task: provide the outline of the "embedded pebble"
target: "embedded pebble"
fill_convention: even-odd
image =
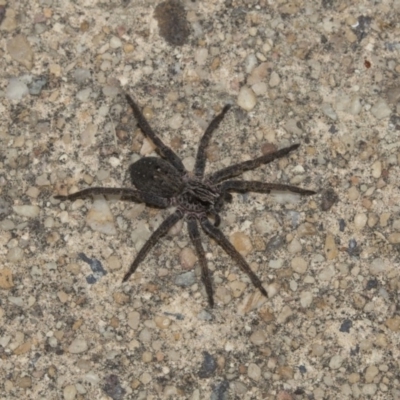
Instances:
[[[386,264],[384,260],[380,258],[376,258],[372,260],[369,267],[369,270],[372,275],[378,275],[386,271]]]
[[[193,285],[195,282],[196,284],[196,277],[194,271],[188,271],[190,272],[183,273],[175,277],[175,284],[182,287],[187,287]]]
[[[71,400],[75,399],[77,392],[76,387],[73,385],[69,385],[65,386],[63,391],[64,399],[65,400]]]
[[[157,327],[161,329],[166,329],[170,326],[171,322],[171,321],[168,317],[162,316],[156,316],[154,319],[154,321]]]
[[[180,263],[183,269],[192,269],[197,260],[197,256],[192,248],[186,247],[184,248],[183,248],[179,255],[180,259]]]
[[[271,87],[275,87],[279,85],[280,83],[280,76],[274,71],[273,70],[270,76],[269,83],[270,88]]]
[[[370,365],[366,370],[365,375],[365,379],[366,383],[371,383],[378,374],[379,373],[379,369],[374,365]]]
[[[15,286],[14,285],[11,269],[7,268],[2,268],[4,269],[0,269],[0,288],[3,289],[10,289]]]
[[[86,220],[87,224],[91,227],[92,230],[105,234],[110,235],[115,235],[117,231],[116,230],[113,216],[108,205],[108,203],[103,196],[96,196],[87,215]]]
[[[324,267],[320,273],[318,274],[318,278],[323,281],[327,281],[331,280],[334,275],[335,275],[335,271],[334,266],[330,265],[327,265],[329,266]]]
[[[281,311],[277,318],[276,322],[279,324],[281,324],[285,323],[288,319],[289,317],[293,315],[293,313],[292,309],[288,306],[284,306]]]
[[[30,44],[26,37],[22,34],[18,34],[12,38],[7,41],[7,51],[12,59],[16,61],[25,67],[29,70],[31,70],[33,66],[33,52]]]
[[[40,211],[39,207],[35,205],[15,205],[17,206],[13,206],[13,209],[16,214],[29,218],[33,218],[38,216]]]
[[[249,237],[245,234],[242,232],[235,232],[230,236],[230,240],[233,245],[238,252],[243,256],[247,255],[252,251],[253,247]]]
[[[331,260],[335,259],[338,255],[338,250],[335,241],[334,237],[332,234],[328,233],[326,236],[325,243],[325,247],[324,249],[327,260]]]
[[[344,360],[343,359],[340,355],[335,355],[330,359],[329,366],[330,368],[334,370],[340,368]]]
[[[232,292],[233,297],[237,298],[241,296],[246,288],[247,286],[244,282],[238,281],[234,281],[229,283],[229,286]]]
[[[363,385],[362,389],[362,393],[366,396],[371,396],[375,395],[375,394],[377,390],[377,385],[373,383],[368,383],[364,385]]]
[[[307,291],[303,291],[300,295],[300,303],[303,308],[309,307],[312,304],[313,298],[312,292]]]
[[[91,92],[92,94],[92,89],[90,88],[86,88],[77,92],[76,97],[79,101],[83,102],[87,102],[90,98]]]
[[[168,126],[172,129],[180,129],[182,125],[183,119],[182,115],[178,113],[175,113],[167,122]]]
[[[316,234],[317,232],[316,228],[312,223],[306,222],[304,223],[299,225],[297,229],[297,233],[298,237],[311,236]]]
[[[301,257],[294,257],[291,262],[292,269],[297,273],[300,274],[304,274],[307,270],[308,265],[306,261]]]
[[[399,244],[400,242],[400,232],[396,232],[391,234],[388,236],[388,241],[392,244]]]
[[[259,381],[261,377],[261,368],[257,365],[253,363],[250,363],[248,367],[247,373],[249,378],[255,381]]]
[[[29,90],[27,84],[18,78],[11,78],[9,81],[6,91],[6,98],[12,100],[20,100],[29,93]]]
[[[114,36],[112,36],[110,40],[110,47],[114,49],[119,48],[122,46],[122,42],[118,37]]]
[[[300,241],[298,239],[294,238],[289,244],[288,247],[288,251],[293,254],[296,253],[301,252],[302,248]]]
[[[265,343],[267,339],[266,333],[262,330],[255,330],[250,337],[250,341],[254,344],[257,345],[261,345]]]
[[[385,100],[381,99],[379,99],[373,106],[370,111],[377,119],[382,119],[388,117],[391,113],[391,109],[388,105]]]
[[[356,228],[356,229],[360,230],[364,228],[367,222],[368,217],[367,216],[365,213],[357,213],[354,219],[354,224]]]
[[[135,330],[138,328],[140,321],[140,316],[139,312],[135,311],[133,311],[128,313],[128,320],[127,322],[130,327]]]
[[[382,169],[382,165],[381,161],[378,160],[374,162],[371,167],[371,173],[374,178],[379,178],[381,177]]]
[[[7,219],[3,219],[5,220],[0,221],[0,229],[6,231],[13,230],[15,227],[15,223],[11,220]]]
[[[255,106],[257,102],[257,100],[255,94],[252,89],[246,86],[244,86],[240,89],[239,94],[237,100],[237,104],[242,108],[247,111],[251,111]]]
[[[9,261],[14,263],[19,261],[23,259],[24,257],[24,250],[18,247],[13,247],[15,248],[10,249],[7,255],[7,258]]]
[[[332,188],[328,188],[322,192],[321,199],[321,210],[324,211],[328,211],[339,199],[338,195],[336,193]]]
[[[81,338],[77,338],[75,339],[74,339],[68,348],[68,351],[73,354],[76,354],[86,352],[88,349],[88,345],[85,339]]]
[[[194,58],[195,56],[195,61],[200,65],[205,65],[208,56],[208,52],[207,48],[199,48],[195,53]]]
[[[324,114],[328,117],[335,121],[336,119],[337,121],[337,115],[333,108],[332,108],[331,104],[327,103],[323,103],[321,106],[321,109]]]

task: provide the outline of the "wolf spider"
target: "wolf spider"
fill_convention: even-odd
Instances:
[[[267,293],[259,279],[242,256],[235,248],[218,227],[220,220],[219,214],[225,202],[230,202],[232,198],[231,192],[243,193],[248,192],[268,193],[272,190],[286,190],[303,195],[313,195],[314,191],[283,184],[236,180],[231,178],[285,156],[298,148],[300,144],[295,144],[251,160],[235,164],[204,176],[206,161],[206,150],[213,132],[217,129],[230,107],[226,105],[220,114],[212,120],[202,137],[198,148],[193,172],[187,171],[181,160],[172,149],[165,145],[152,129],[136,103],[129,95],[125,95],[141,130],[154,144],[160,157],[148,157],[142,158],[130,165],[129,170],[131,181],[136,188],[114,188],[92,187],[65,196],[59,195],[54,197],[59,200],[74,200],[96,195],[120,195],[120,199],[136,202],[159,208],[177,207],[175,211],[160,224],[140,250],[123,279],[126,282],[156,243],[182,218],[186,220],[190,238],[196,251],[201,268],[201,278],[206,290],[209,306],[214,307],[213,288],[200,235],[199,224],[205,233],[219,244],[226,253],[236,261],[239,266],[248,276],[255,287],[266,297]]]

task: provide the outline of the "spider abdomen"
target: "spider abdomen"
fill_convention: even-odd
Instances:
[[[129,166],[129,170],[132,183],[138,190],[165,198],[171,198],[180,194],[184,188],[184,184],[180,173],[168,162],[163,159],[156,157],[148,157],[140,159]]]

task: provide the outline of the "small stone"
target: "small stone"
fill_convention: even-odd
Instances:
[[[312,224],[308,222],[306,222],[304,223],[299,225],[299,226],[297,229],[297,233],[298,237],[311,236],[316,234],[317,232],[316,227]]]
[[[312,304],[313,298],[313,296],[311,292],[307,291],[303,291],[300,295],[300,303],[303,308],[307,308],[308,307]]]
[[[17,206],[13,206],[13,209],[16,214],[24,217],[31,218],[37,217],[39,215],[40,209],[38,206],[34,205],[15,205]]]
[[[140,320],[140,313],[136,311],[133,311],[128,313],[128,324],[131,328],[135,330],[138,329],[139,324]]]
[[[391,234],[388,236],[388,241],[392,244],[399,244],[400,242],[400,232],[396,232]]]
[[[233,245],[238,252],[243,256],[247,255],[252,251],[253,247],[249,237],[245,234],[242,232],[235,232],[230,236],[230,240]]]
[[[331,104],[327,103],[323,103],[321,106],[321,111],[322,109],[323,114],[335,121],[336,119],[337,121],[337,115],[333,108],[332,108]]]
[[[83,102],[87,102],[90,98],[91,92],[92,94],[92,89],[90,88],[86,88],[77,92],[76,97],[79,101]]]
[[[32,385],[32,378],[28,376],[24,376],[22,377],[18,377],[16,380],[16,386],[17,386],[24,389],[30,388]]]
[[[183,273],[175,277],[175,284],[182,287],[188,287],[196,283],[196,277],[194,271],[188,271],[190,272]]]
[[[142,383],[142,384],[146,385],[152,381],[152,377],[148,372],[144,372],[140,377],[139,379]]]
[[[348,191],[348,196],[350,200],[354,201],[358,199],[360,195],[359,191],[358,190],[355,186],[352,186]]]
[[[371,167],[371,173],[374,178],[379,178],[381,177],[382,169],[382,165],[381,161],[378,160],[374,162]]]
[[[330,265],[329,265],[325,267],[324,267],[320,273],[318,275],[318,279],[319,279],[326,282],[331,280],[334,275],[335,275],[335,271],[334,266]]]
[[[18,247],[13,247],[15,248],[10,249],[7,255],[7,258],[10,262],[15,263],[22,260],[24,257],[24,250]]]
[[[76,387],[73,385],[69,385],[65,386],[63,391],[64,399],[65,400],[71,400],[75,399],[77,392]]]
[[[286,322],[288,319],[293,313],[293,312],[289,306],[284,306],[281,311],[276,320],[278,324],[282,324]]]
[[[370,365],[366,370],[365,375],[365,379],[366,383],[370,383],[373,382],[374,378],[378,375],[379,371],[379,369],[374,365]]]
[[[192,269],[197,260],[197,257],[195,253],[192,248],[186,247],[180,252],[180,263],[183,269]]]
[[[362,388],[362,393],[366,396],[371,397],[369,396],[374,396],[377,390],[377,385],[373,383],[368,383],[370,384],[365,384]]]
[[[254,332],[253,332],[250,338],[251,343],[252,343],[259,346],[265,344],[265,343],[267,339],[266,333],[262,330],[258,330]]]
[[[21,34],[15,36],[7,41],[7,50],[12,59],[16,61],[25,67],[29,70],[31,70],[33,66],[33,52],[31,46],[29,42],[25,36]]]
[[[167,125],[172,129],[173,129],[177,130],[181,128],[183,120],[182,114],[176,113],[167,121]]]
[[[288,247],[288,251],[293,254],[296,253],[300,252],[302,251],[302,247],[300,241],[296,238],[289,243]]]
[[[100,232],[107,235],[116,235],[116,230],[113,215],[112,215],[107,202],[103,196],[96,196],[94,200],[86,218],[86,223],[90,226],[92,230]]]
[[[122,42],[118,37],[114,36],[112,38],[111,36],[110,43],[110,47],[114,49],[120,48],[122,46]]]
[[[386,266],[384,260],[380,258],[376,258],[372,260],[369,267],[369,270],[372,275],[378,275],[386,271]]]
[[[339,355],[335,355],[330,359],[329,366],[330,368],[334,370],[335,370],[340,368],[343,362],[343,358]]]
[[[327,260],[331,260],[335,259],[338,255],[338,250],[335,241],[334,237],[332,234],[328,233],[326,236],[325,243],[325,253]]]
[[[337,202],[339,198],[335,191],[331,188],[328,188],[322,192],[321,199],[321,210],[323,211],[327,211]]]
[[[311,353],[314,357],[315,356],[319,357],[325,354],[325,348],[321,344],[315,343],[317,344],[313,344],[311,348]]]
[[[357,213],[354,219],[354,224],[356,228],[356,229],[361,230],[364,228],[367,222],[368,217],[367,216],[365,213]]]
[[[154,319],[156,326],[161,329],[166,329],[170,326],[171,322],[171,321],[168,317],[162,316],[156,316]]]
[[[229,283],[230,288],[232,292],[233,297],[237,298],[241,296],[246,288],[247,286],[244,282],[238,281],[234,281]]]
[[[382,119],[387,117],[391,115],[391,110],[385,100],[381,99],[379,99],[374,105],[371,109],[371,113],[378,119]]]
[[[2,268],[4,269],[0,269],[0,288],[3,289],[10,289],[15,286],[14,285],[13,281],[12,272],[9,268]]]
[[[250,363],[248,367],[247,373],[249,378],[255,381],[259,381],[261,377],[261,368],[257,365],[253,363]]]
[[[292,269],[297,273],[300,274],[304,274],[307,270],[308,265],[306,261],[301,257],[294,257],[291,262]]]
[[[240,90],[237,100],[237,104],[242,108],[247,111],[251,111],[255,106],[257,102],[257,99],[252,89],[246,86],[243,86]]]
[[[208,49],[206,48],[199,48],[195,53],[195,61],[200,65],[205,65],[207,60],[208,54]]]
[[[274,71],[273,70],[270,76],[269,83],[270,88],[271,87],[275,87],[279,85],[280,83],[280,76]]]
[[[395,317],[387,319],[385,322],[385,324],[388,328],[389,329],[394,332],[399,332],[400,330],[400,316],[395,316]]]
[[[10,100],[20,100],[29,93],[29,89],[26,83],[21,80],[22,79],[16,78],[11,78],[9,81],[6,91],[6,98]]]
[[[85,339],[81,338],[77,338],[75,339],[74,339],[68,348],[68,351],[73,354],[77,354],[85,352],[88,350],[88,345]]]

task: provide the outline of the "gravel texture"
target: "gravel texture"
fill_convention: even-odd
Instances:
[[[155,1],[49,1],[21,2],[0,0],[1,43],[0,130],[0,399],[368,399],[400,399],[400,260],[400,47],[400,0],[320,1],[215,0]],[[302,146],[288,157],[243,175],[244,179],[286,183],[319,191],[316,196],[237,194],[221,213],[221,227],[263,282],[269,298],[264,298],[222,249],[205,237],[203,241],[215,290],[216,307],[210,311],[200,277],[201,272],[184,224],[178,224],[153,250],[126,284],[121,279],[144,242],[171,210],[160,211],[114,198],[60,202],[51,197],[91,186],[127,186],[127,166],[141,156],[154,155],[154,146],[143,137],[121,92],[131,93],[160,137],[180,155],[186,167],[193,167],[198,141],[211,118],[227,103],[234,105],[209,144],[207,171],[212,171],[297,142]]]

